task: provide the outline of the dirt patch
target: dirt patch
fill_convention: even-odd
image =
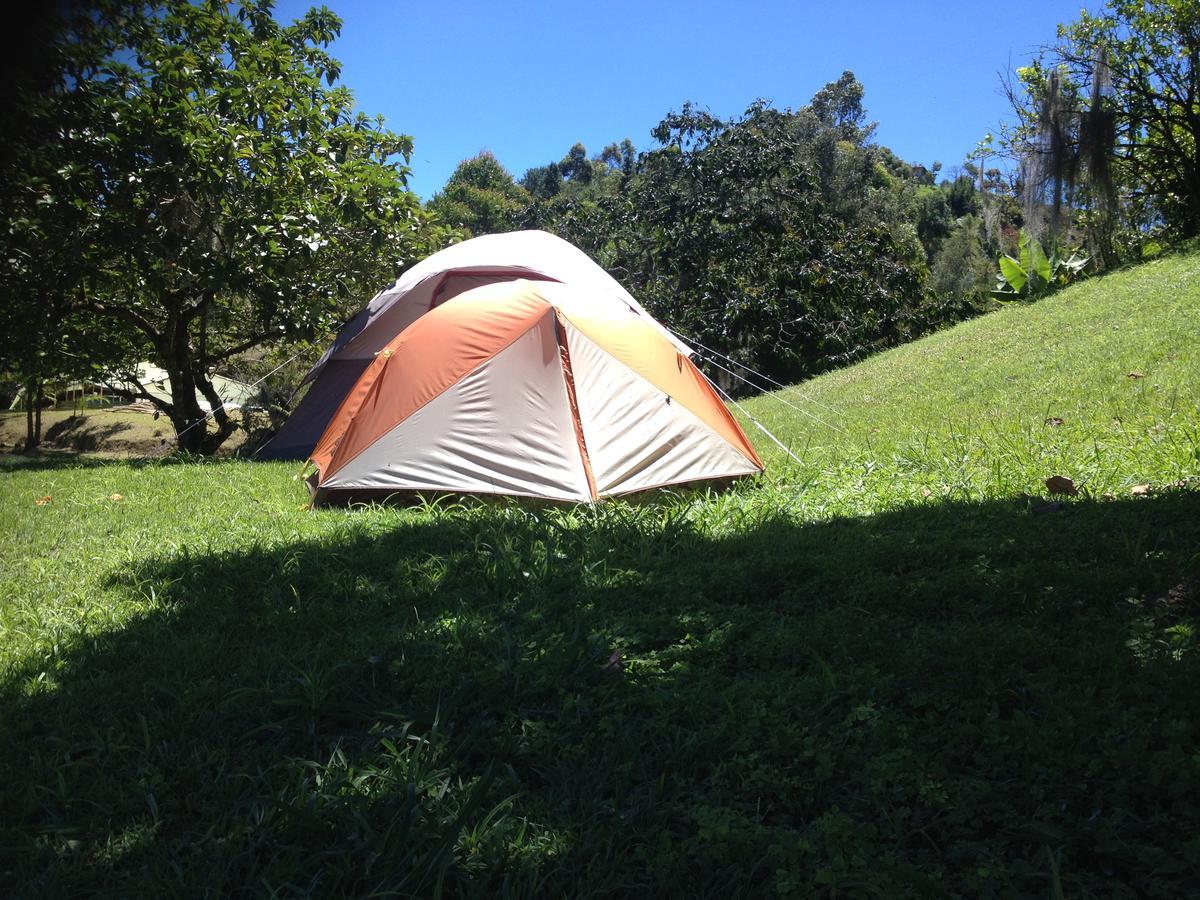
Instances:
[[[43,445],[47,450],[121,457],[147,457],[169,452],[174,446],[174,431],[167,417],[154,417],[152,409],[128,406],[111,409],[74,413],[69,410],[48,410],[43,412]],[[0,451],[11,452],[23,444],[25,436],[25,416],[23,412],[1,412],[0,417]],[[220,455],[232,454],[244,441],[246,435],[239,431],[221,449]]]
[[[83,452],[99,450],[103,448],[111,449],[112,445],[118,443],[116,435],[134,430],[131,423],[122,421],[99,423],[84,415],[73,415],[55,423],[45,430],[44,441],[51,446]]]

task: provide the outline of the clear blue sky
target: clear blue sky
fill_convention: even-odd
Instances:
[[[411,187],[425,199],[441,188],[459,161],[487,148],[519,179],[527,168],[560,158],[578,140],[594,155],[606,144],[629,137],[641,151],[653,145],[649,130],[670,110],[691,99],[720,116],[734,116],[760,96],[780,107],[803,105],[825,84],[850,68],[864,85],[868,116],[879,123],[876,139],[910,162],[956,165],[1005,114],[997,72],[1023,63],[1036,45],[1053,40],[1057,23],[1077,18],[1083,0],[1009,0],[985,3],[836,0],[829,2],[654,2],[560,3],[324,0],[345,21],[342,37],[331,49],[344,64],[343,78],[365,112],[384,115],[390,128],[414,137]],[[289,22],[317,2],[280,0],[276,17]]]

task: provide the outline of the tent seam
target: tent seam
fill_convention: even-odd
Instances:
[[[622,366],[629,370],[632,374],[672,400],[676,400],[670,394],[664,391],[654,382],[613,354],[605,347],[588,336],[585,331],[574,324],[567,315],[562,314],[563,318],[585,339],[603,353]],[[700,416],[684,404],[679,405],[713,435],[730,446],[752,466],[755,472],[760,472],[766,469],[764,465],[748,456],[742,449],[719,433]],[[724,409],[724,403],[718,396],[718,400]],[[700,372],[701,377],[707,382],[707,378]],[[744,438],[749,444],[749,437]],[[737,430],[741,431],[740,425]]]
[[[567,396],[581,456],[585,476],[593,503],[600,499],[591,463],[579,410],[575,383],[566,330],[563,324],[561,312],[557,307],[553,307],[556,323],[556,335],[560,349],[560,360]]]

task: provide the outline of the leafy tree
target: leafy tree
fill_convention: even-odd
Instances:
[[[1200,6],[1191,0],[1110,0],[1099,14],[1082,13],[1078,22],[1059,27],[1059,43],[1051,53],[1051,59],[1064,67],[1072,80],[1089,86],[1092,94],[1100,99],[1083,123],[1086,138],[1093,140],[1093,169],[1113,164],[1126,169],[1131,183],[1153,197],[1166,224],[1182,236],[1200,235]]]
[[[983,224],[979,216],[967,215],[957,220],[933,262],[930,275],[930,287],[937,296],[953,302],[972,304],[977,303],[991,286],[994,279],[991,262],[984,250],[982,238]]]
[[[641,156],[638,172],[625,194],[597,201],[591,213],[577,205],[567,223],[577,234],[603,227],[605,239],[588,247],[629,285],[646,306],[674,327],[781,379],[819,371],[900,339],[918,328],[916,310],[923,302],[919,272],[905,264],[886,228],[846,227],[827,209],[808,166],[790,114],[759,103],[737,120],[723,121],[689,105],[665,118],[653,133],[662,146]]]
[[[519,216],[533,200],[528,191],[515,183],[512,176],[488,150],[460,163],[442,191],[431,199],[428,206],[442,221],[465,230],[473,236],[514,230]]]
[[[592,166],[590,161],[587,157],[587,152],[584,144],[576,142],[570,149],[559,165],[560,171],[567,180],[587,185],[592,179]]]
[[[958,294],[941,303],[926,294],[927,265],[953,230],[952,186],[935,184],[939,167],[912,166],[871,141],[874,130],[862,105],[863,87],[848,71],[799,110],[777,110],[760,101],[737,119],[725,120],[691,104],[667,115],[652,133],[658,146],[636,157],[631,146],[610,145],[592,161],[591,178],[583,185],[562,174],[575,171],[587,155],[579,146],[561,162],[527,172],[522,180],[535,197],[523,224],[551,230],[586,250],[628,287],[662,320],[780,379],[794,378],[848,361],[971,311]],[[969,175],[959,194],[970,198],[975,191]]]
[[[211,452],[235,430],[209,378],[213,368],[253,348],[320,333],[344,314],[345,306],[385,280],[439,236],[428,231],[418,201],[404,186],[412,140],[384,129],[381,121],[354,112],[351,92],[336,83],[340,66],[323,50],[339,33],[341,22],[326,9],[314,9],[289,26],[273,20],[270,1],[164,0],[151,4],[111,2],[76,16],[55,43],[61,61],[53,89],[40,96],[69,125],[67,176],[78,181],[68,195],[88,224],[85,272],[71,312],[86,316],[89,329],[117,332],[170,374],[172,400],[159,403],[175,426],[182,450]],[[204,418],[197,391],[215,408],[215,432],[196,425]]]
[[[1155,222],[1182,238],[1200,233],[1200,113],[1196,98],[1200,95],[1200,7],[1189,0],[1112,0],[1098,13],[1083,12],[1078,21],[1059,26],[1057,42],[1020,70],[1008,91],[1019,122],[1006,138],[1010,151],[1022,160],[1026,227],[1045,234],[1052,243],[1069,242],[1076,233],[1085,235],[1095,254],[1109,266],[1119,260],[1125,245],[1136,245]]]
[[[606,146],[594,160],[609,167],[610,171],[622,173],[622,185],[633,175],[637,161],[637,150],[627,137],[620,143],[612,143]]]
[[[565,193],[575,200],[590,200],[600,196],[616,194],[625,186],[635,170],[637,162],[637,152],[629,138],[619,143],[611,143],[589,160],[585,146],[581,143],[575,143],[561,160],[527,170],[520,180],[521,184],[537,202],[546,202]],[[527,211],[527,216],[538,217],[533,211]]]
[[[544,166],[529,168],[520,180],[520,184],[531,196],[535,201],[545,201],[559,194],[562,189],[563,181],[563,174],[557,162],[551,162]]]
[[[17,25],[16,64],[6,57],[4,108],[6,139],[0,146],[0,286],[6,301],[0,305],[0,368],[21,383],[27,413],[25,451],[34,451],[41,443],[41,412],[44,384],[56,379],[95,378],[120,361],[128,347],[122,336],[83,321],[77,309],[80,295],[94,282],[94,272],[100,260],[96,244],[99,232],[93,201],[103,188],[99,171],[82,163],[94,145],[94,136],[79,126],[84,117],[79,95],[63,91],[61,77],[78,78],[83,65],[98,63],[95,48],[63,41],[68,24],[54,6],[45,6]]]
[[[968,215],[980,212],[980,198],[975,186],[975,179],[969,174],[963,174],[955,178],[949,185],[946,192],[951,214],[956,220]]]
[[[924,185],[916,189],[917,234],[925,250],[927,258],[931,260],[944,241],[950,234],[954,223],[947,191],[928,185]]]
[[[809,109],[819,122],[834,131],[838,138],[856,145],[862,145],[868,141],[876,127],[874,123],[868,123],[863,101],[865,90],[852,71],[846,70],[837,81],[826,85],[815,95],[809,105]]]

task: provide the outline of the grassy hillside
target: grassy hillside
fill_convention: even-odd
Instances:
[[[919,499],[925,490],[956,499],[991,498],[1043,491],[1042,480],[1054,472],[1068,475],[1090,494],[1122,493],[1158,474],[1200,472],[1200,256],[1165,259],[1084,283],[1040,303],[1009,307],[797,387],[748,402],[744,407],[795,450],[809,468],[834,474],[823,484],[823,500],[830,501],[830,489],[850,506]],[[787,459],[747,420],[746,426],[775,462]],[[850,498],[836,491],[839,477],[854,481]]]
[[[590,508],[446,500],[409,507],[310,511],[294,465],[51,460],[4,467],[0,484],[0,880],[15,896],[213,894],[465,896],[1020,896],[1175,897],[1200,892],[1200,654],[1195,647],[1200,607],[1200,258],[1185,256],[1090,282],[1035,306],[1003,310],[783,394],[841,430],[813,423],[771,396],[747,404],[801,456],[797,464],[758,440],[773,463],[767,477],[718,495],[682,492]],[[1075,479],[1082,493],[1050,505],[1042,479],[1055,473]]]

